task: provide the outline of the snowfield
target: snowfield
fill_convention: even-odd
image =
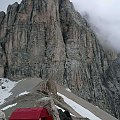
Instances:
[[[69,106],[70,106],[78,113],[82,116],[86,118],[89,118],[91,120],[103,120],[99,118],[92,113],[88,110],[83,107],[70,99],[60,93],[57,94],[60,95]]]
[[[11,81],[8,79],[4,78],[0,78],[0,104],[1,106],[4,102],[5,104],[5,99],[9,97],[11,95],[13,94],[10,92],[12,88],[14,88],[17,84],[18,82]]]

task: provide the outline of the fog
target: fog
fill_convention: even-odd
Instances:
[[[100,39],[103,44],[106,44],[107,48],[108,47],[114,48],[116,51],[120,52],[120,1],[118,0],[71,0],[71,1],[74,5],[75,9],[79,12],[80,12],[81,15],[86,16],[86,14],[88,19],[89,17],[89,23],[90,23],[92,27],[95,31],[97,35]]]

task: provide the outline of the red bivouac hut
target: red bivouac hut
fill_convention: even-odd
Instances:
[[[18,108],[14,111],[13,112],[10,117],[9,120],[53,120],[52,116],[47,112],[49,111],[45,108]]]

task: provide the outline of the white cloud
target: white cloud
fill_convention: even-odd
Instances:
[[[89,17],[89,18],[91,25],[97,28],[96,34],[98,34],[98,35],[102,40],[106,41],[108,42],[106,42],[109,47],[111,47],[120,52],[120,9],[119,4],[120,6],[120,1],[118,0],[71,0],[74,5],[76,10],[82,14],[80,15],[84,15],[86,12]]]

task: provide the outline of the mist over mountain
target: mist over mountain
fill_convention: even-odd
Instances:
[[[119,52],[120,52],[120,20],[120,6],[119,8],[120,1],[118,0],[89,0],[71,0],[71,1],[74,5],[76,10],[82,14],[80,15],[83,15],[88,14],[89,18],[89,22],[92,26],[94,30],[100,39],[103,44],[107,44],[105,45],[114,49]]]

